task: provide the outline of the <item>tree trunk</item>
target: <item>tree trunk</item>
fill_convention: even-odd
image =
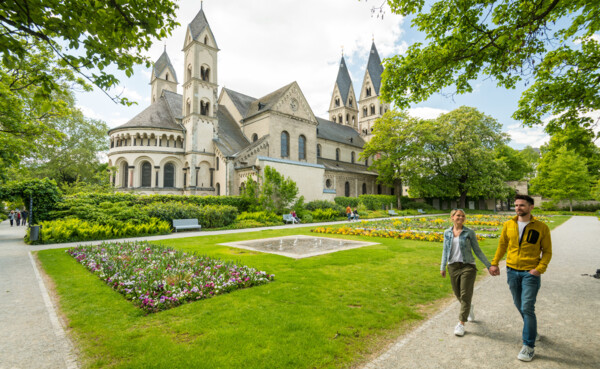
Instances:
[[[466,199],[466,195],[467,191],[462,191],[460,195],[459,204],[459,208],[464,209],[465,209]]]
[[[572,209],[572,199],[569,199],[570,208],[570,212],[574,211]]]

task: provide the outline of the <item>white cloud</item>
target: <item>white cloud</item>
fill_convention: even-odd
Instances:
[[[416,108],[412,108],[408,109],[408,113],[412,116],[417,118],[426,119],[434,119],[438,117],[443,114],[449,113],[449,110],[429,107],[418,107]]]
[[[550,137],[544,130],[544,126],[524,127],[520,124],[515,124],[507,127],[506,131],[509,135],[511,140],[511,144],[515,146],[526,146],[539,147],[544,144],[548,142]]]
[[[583,40],[586,40],[590,39],[595,41],[599,43],[600,43],[600,35],[595,33],[591,36],[586,38],[578,38],[574,40],[574,43],[578,45],[582,43]]]

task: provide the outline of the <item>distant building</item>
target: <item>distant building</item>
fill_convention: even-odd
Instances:
[[[218,45],[202,8],[187,27],[183,49],[184,55],[183,95],[177,93],[178,77],[165,50],[154,65],[151,78],[151,105],[128,122],[109,131],[110,140],[109,165],[118,168],[112,176],[112,183],[120,191],[134,191],[147,194],[155,193],[197,195],[239,195],[249,176],[259,181],[267,164],[295,181],[306,200],[325,199],[331,200],[336,196],[357,196],[361,194],[399,194],[399,189],[376,184],[377,173],[368,169],[368,161],[359,161],[365,140],[369,140],[374,120],[389,109],[389,105],[380,103],[379,96],[383,66],[373,42],[358,102],[342,55],[329,111],[331,121],[315,116],[297,83],[293,82],[263,97],[255,98],[224,87],[218,93]]]

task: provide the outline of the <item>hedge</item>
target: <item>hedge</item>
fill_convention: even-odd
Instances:
[[[366,206],[368,210],[381,210],[384,208],[389,208],[389,206],[396,207],[397,205],[397,197],[394,195],[359,195],[359,202]]]

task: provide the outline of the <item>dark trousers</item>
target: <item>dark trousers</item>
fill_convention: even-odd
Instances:
[[[454,293],[461,305],[459,316],[459,320],[463,322],[467,321],[470,310],[477,270],[476,266],[472,264],[462,263],[456,263],[448,264],[448,269],[451,283]]]

